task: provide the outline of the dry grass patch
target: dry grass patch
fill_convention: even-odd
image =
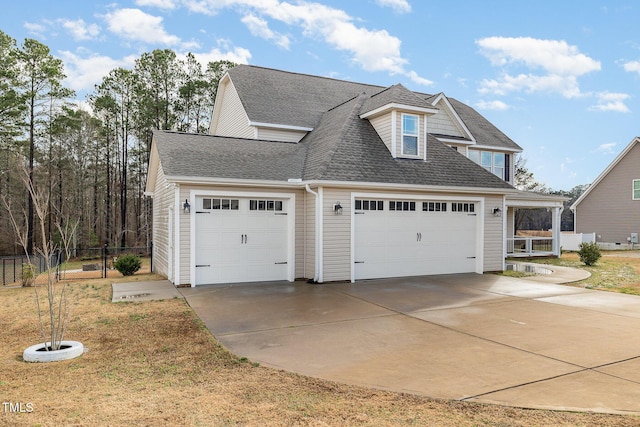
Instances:
[[[50,364],[29,364],[22,361],[22,350],[36,341],[38,336],[32,288],[0,289],[0,309],[2,350],[0,360],[0,394],[4,402],[33,404],[33,411],[28,413],[0,413],[0,424],[15,426],[57,426],[76,425],[143,426],[170,425],[193,426],[234,425],[335,425],[389,426],[393,425],[482,426],[640,426],[639,418],[610,415],[543,411],[446,401],[345,385],[270,369],[238,358],[224,350],[182,299],[160,301],[111,303],[111,283],[115,281],[150,280],[153,275],[137,275],[132,278],[80,281],[69,285],[76,303],[66,338],[81,341],[89,349],[81,358]]]
[[[527,258],[526,261],[547,264],[578,268],[591,272],[591,277],[581,281],[567,284],[567,285],[593,289],[640,295],[640,257],[634,256],[637,253],[621,251],[602,251],[602,256],[594,266],[585,266],[580,260],[577,252],[564,252],[560,258]]]

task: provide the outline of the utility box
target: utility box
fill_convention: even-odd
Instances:
[[[638,243],[638,233],[631,233],[630,236],[630,242],[636,244],[634,243]]]

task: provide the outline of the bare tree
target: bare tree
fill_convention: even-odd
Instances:
[[[38,290],[38,286],[34,286],[37,312],[41,335],[44,346],[48,351],[59,350],[70,318],[71,310],[67,294],[67,285],[58,283],[52,268],[52,258],[55,252],[55,248],[52,241],[48,239],[45,230],[47,222],[48,192],[37,190],[31,179],[31,174],[26,165],[26,160],[21,159],[18,172],[30,196],[40,231],[41,241],[35,250],[45,260],[47,281],[46,286],[46,307],[42,306],[41,300]],[[10,202],[3,198],[3,203],[8,212],[25,253],[29,258],[29,229],[21,229],[11,210]],[[26,224],[30,223],[27,218]]]

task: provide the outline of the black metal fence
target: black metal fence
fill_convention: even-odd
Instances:
[[[51,258],[51,268],[56,280],[66,280],[110,277],[117,273],[113,268],[118,257],[125,254],[132,254],[143,258],[142,272],[151,271],[152,267],[152,248],[142,247],[109,247],[105,246],[98,248],[79,248],[66,251],[57,251]],[[7,257],[0,257],[0,284],[3,286],[11,284],[23,284],[24,271],[28,271],[30,262],[33,266],[36,284],[46,281],[46,275],[41,274],[46,272],[47,264],[44,257],[34,256],[29,257],[23,256],[11,256]]]
[[[0,284],[3,286],[14,283],[22,283],[23,278],[39,275],[47,270],[47,262],[46,257],[39,255],[33,255],[28,257],[25,255],[20,255],[16,256],[6,256],[0,257]],[[54,252],[51,256],[50,263],[51,267],[56,268],[62,262],[62,258],[59,252]]]

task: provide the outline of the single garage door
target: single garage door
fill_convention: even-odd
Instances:
[[[195,263],[196,285],[206,284],[282,280],[287,280],[288,270],[287,200],[262,198],[204,197],[196,197]]]
[[[476,251],[478,219],[476,202],[460,201],[389,199],[369,199],[357,198],[355,202],[354,217],[355,236],[354,249],[354,275],[356,280],[361,279],[472,272],[476,272]]]

